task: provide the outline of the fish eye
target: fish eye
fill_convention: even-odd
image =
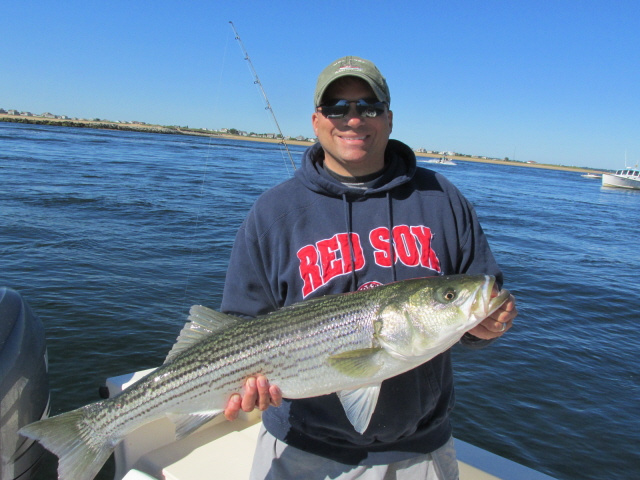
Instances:
[[[455,290],[453,289],[447,289],[442,292],[442,298],[446,301],[450,302],[454,300],[455,299],[457,295]]]

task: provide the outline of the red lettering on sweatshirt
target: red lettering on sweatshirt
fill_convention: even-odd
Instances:
[[[439,259],[431,246],[432,233],[429,228],[422,226],[412,226],[410,230],[420,245],[421,253],[420,264],[425,267],[437,272],[441,271]]]
[[[389,267],[393,264],[390,255],[390,238],[393,237],[393,249],[395,253],[394,262],[399,261],[408,266],[414,267],[421,266],[439,272],[441,271],[438,257],[431,246],[432,232],[427,226],[414,226],[398,225],[393,228],[391,236],[387,227],[380,227],[372,230],[369,236],[371,246],[374,248],[374,259],[376,264],[383,267]]]
[[[390,237],[388,228],[380,227],[371,231],[369,237],[370,243],[374,250],[374,260],[377,265],[384,267],[390,267],[392,264],[389,253],[390,249]]]
[[[349,240],[349,235],[345,233],[336,235],[340,248],[341,256],[343,261],[344,269],[343,273],[348,273],[354,270],[357,271],[363,268],[365,263],[363,251],[359,235],[351,232],[351,243]],[[351,248],[353,248],[353,260],[351,253]],[[355,267],[353,267],[353,261],[355,261]]]
[[[400,225],[393,228],[393,237],[397,258],[399,260],[407,266],[418,266],[420,258],[420,254],[418,250],[418,246],[416,240],[412,234],[410,228],[405,225]]]
[[[352,233],[339,233],[329,238],[320,240],[314,244],[306,245],[298,250],[297,255],[300,262],[299,271],[303,284],[302,293],[305,298],[314,291],[339,276],[362,269],[365,264],[365,257],[359,235]],[[423,267],[437,272],[441,271],[439,260],[431,245],[433,235],[430,229],[424,226],[415,226],[399,225],[394,227],[390,235],[389,229],[385,227],[374,228],[369,235],[369,242],[373,250],[373,258],[376,265],[383,267],[391,267],[393,262],[401,262],[408,267]]]
[[[365,263],[360,237],[352,232],[350,245],[348,233],[339,233],[328,239],[319,240],[315,245],[308,245],[301,248],[297,253],[300,264],[299,270],[303,283],[303,298],[308,295],[337,276],[349,273],[353,270],[360,270]],[[351,246],[353,249],[353,261],[351,253]]]
[[[323,284],[321,270],[317,262],[318,260],[318,255],[314,245],[308,245],[298,250],[297,255],[300,261],[300,265],[299,269],[301,277],[303,281],[303,296],[305,297]]]
[[[344,273],[342,260],[342,256],[338,257],[339,245],[336,236],[317,242],[316,246],[321,264],[322,277],[323,285],[331,279]]]

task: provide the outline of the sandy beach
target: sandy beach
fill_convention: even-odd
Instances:
[[[154,125],[139,123],[121,123],[105,121],[47,118],[36,116],[20,116],[4,114],[0,114],[0,121],[8,122],[51,125],[57,125],[65,127],[92,128],[170,134],[180,134],[187,135],[208,136],[233,140],[250,141],[269,143],[283,143],[283,140],[259,137],[230,135],[198,129],[191,129],[179,127]],[[600,174],[605,172],[588,168],[536,163],[528,163],[510,160],[491,159],[472,156],[446,155],[446,159],[464,161],[532,168],[540,168],[575,172],[580,173],[595,173]],[[442,158],[444,155],[415,152],[418,159],[425,158]],[[310,146],[312,142],[293,140],[286,140],[286,145]]]

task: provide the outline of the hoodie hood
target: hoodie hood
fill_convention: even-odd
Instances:
[[[376,194],[387,193],[392,189],[408,182],[413,178],[417,167],[415,154],[408,146],[398,140],[389,140],[385,153],[385,169],[381,177],[372,188],[365,190],[350,187],[340,182],[327,173],[323,167],[324,152],[321,145],[317,143],[307,149],[302,157],[302,168],[295,171],[295,176],[307,188],[317,193],[335,197],[342,197],[346,196],[354,200]]]
[[[302,168],[295,171],[295,176],[305,187],[314,192],[327,196],[341,198],[344,206],[344,219],[345,229],[349,234],[349,248],[352,264],[355,264],[353,245],[351,241],[352,223],[352,213],[351,202],[358,202],[372,196],[386,196],[387,220],[389,231],[393,229],[393,212],[391,191],[397,187],[411,181],[416,172],[417,167],[415,154],[407,145],[396,140],[389,140],[385,152],[385,168],[380,177],[373,186],[365,190],[354,188],[344,184],[333,177],[323,168],[324,152],[321,145],[317,143],[306,150],[302,162]],[[351,270],[351,291],[357,290],[358,282],[356,270]],[[391,281],[397,281],[395,262],[391,267]],[[393,242],[389,242],[388,247],[389,258],[393,257]]]

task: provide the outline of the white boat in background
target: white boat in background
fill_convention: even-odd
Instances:
[[[601,175],[600,174],[590,173],[585,173],[587,174],[582,174],[581,177],[589,179],[600,179],[601,177]]]
[[[201,478],[205,471],[212,478],[231,480],[246,480],[249,476],[253,455],[261,421],[259,413],[255,412],[247,414],[241,412],[237,420],[229,423],[222,415],[212,420],[190,435],[179,440],[175,440],[175,427],[167,417],[144,425],[127,436],[116,448],[114,453],[116,469],[114,480],[192,480]],[[554,480],[552,477],[476,447],[459,439],[455,439],[456,450],[460,469],[460,480]],[[109,396],[115,395],[151,371],[148,370],[106,379]]]
[[[445,157],[442,157],[438,159],[434,159],[426,160],[426,163],[455,166],[457,164],[456,163],[449,159]]]
[[[636,165],[636,168],[626,168],[618,171],[614,174],[608,174],[606,173],[602,175],[602,186],[632,189],[640,189],[640,170],[638,170]]]

